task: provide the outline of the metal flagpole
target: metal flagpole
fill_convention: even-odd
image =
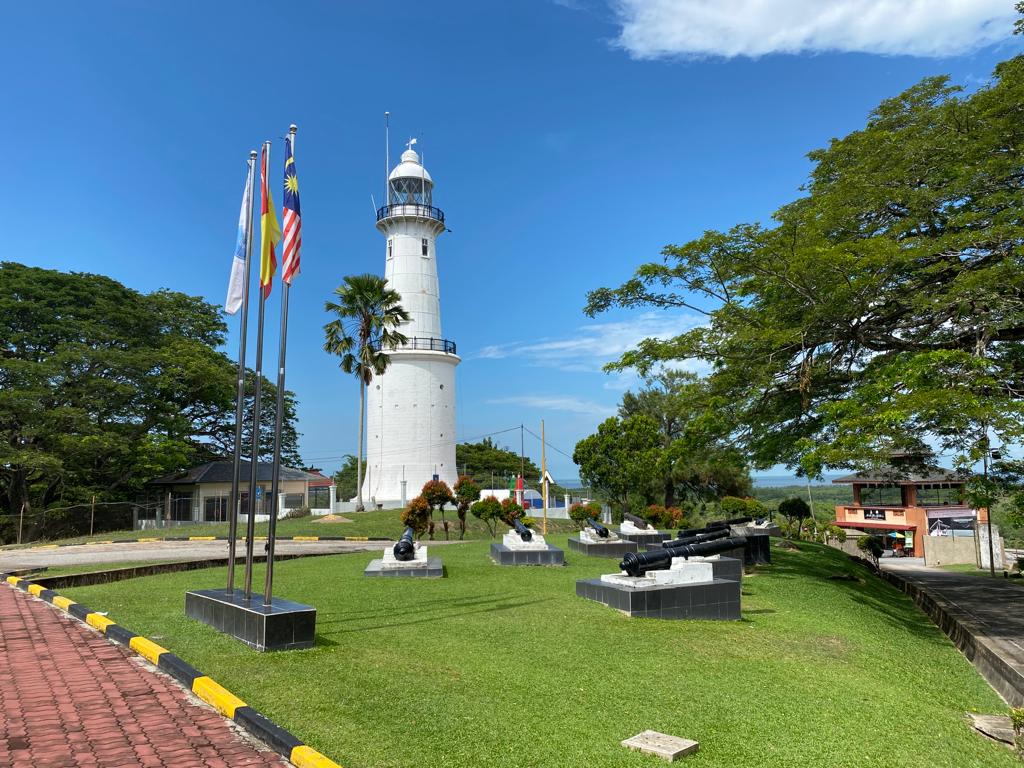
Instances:
[[[277,379],[275,432],[274,439],[271,496],[273,506],[269,521],[267,544],[267,558],[264,595],[264,606],[272,605],[274,554],[276,540],[277,502],[279,489],[280,462],[284,405],[286,353],[288,310],[290,283],[282,279],[281,317]],[[289,135],[293,156],[296,125],[291,125]],[[282,278],[285,276],[284,263],[282,263]]]
[[[245,599],[250,601],[252,594],[252,577],[255,530],[256,497],[259,454],[262,384],[262,357],[266,294],[261,284],[259,292],[259,301],[253,413],[253,425],[250,456],[251,456],[251,468],[246,542]],[[265,158],[260,161],[265,163],[266,171],[269,175],[270,146],[271,142],[265,141],[264,146]]]
[[[541,425],[542,455],[542,481],[543,503],[543,520],[542,535],[547,535],[548,503],[548,485],[546,463],[546,451],[545,428],[544,420],[542,418]]]
[[[254,204],[254,186],[257,151],[251,151],[248,163],[248,173],[247,186],[249,197],[247,215],[248,226],[245,245],[246,262],[245,280],[243,286],[243,298],[240,325],[240,338],[237,374],[236,413],[231,500],[229,509],[228,566],[226,594],[233,594],[236,556],[237,523],[241,502],[239,490],[240,482],[241,444],[242,446],[245,393],[245,371],[250,270],[252,254],[252,220]]]

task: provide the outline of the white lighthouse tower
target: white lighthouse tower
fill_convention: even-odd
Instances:
[[[411,317],[399,330],[409,341],[390,353],[390,364],[385,374],[374,378],[368,390],[367,466],[363,489],[363,499],[390,508],[418,495],[424,483],[436,477],[452,486],[457,478],[455,451],[455,370],[460,361],[454,341],[444,338],[441,323],[436,238],[446,230],[444,213],[433,205],[433,181],[410,144],[389,176],[387,204],[377,211],[377,228],[386,238],[385,276],[390,287],[401,293],[401,304]]]

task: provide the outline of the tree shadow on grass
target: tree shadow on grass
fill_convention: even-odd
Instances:
[[[460,608],[499,602],[519,597],[523,597],[527,595],[505,595],[469,596],[459,598],[416,601],[410,606],[403,605],[362,611],[345,611],[336,619],[320,623],[327,624],[332,624],[370,619],[380,617],[389,617],[397,613],[404,615],[427,612],[438,610],[439,606]]]
[[[549,601],[553,598],[541,598],[543,599],[519,600],[506,599],[502,601],[480,601],[496,603],[489,607],[470,610],[452,611],[439,611],[435,616],[404,620],[405,612],[394,616],[396,620],[368,626],[338,629],[337,633],[363,632],[450,620],[454,618],[476,614],[499,612],[537,604]]]
[[[778,551],[779,556],[771,568],[772,576],[783,579],[811,579],[825,583],[849,596],[851,600],[868,608],[892,625],[936,645],[946,645],[950,642],[922,611],[901,591],[879,577],[867,568],[849,559],[845,553],[822,546],[813,548],[818,557],[808,557],[810,553],[804,549],[813,545],[802,543],[798,552]],[[844,580],[832,578],[836,575],[845,573],[857,575],[857,580]]]

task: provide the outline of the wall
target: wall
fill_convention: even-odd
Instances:
[[[975,536],[924,536],[924,549],[925,565],[930,566],[964,563],[977,563],[977,548]]]

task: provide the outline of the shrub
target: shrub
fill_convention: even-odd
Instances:
[[[455,502],[455,498],[447,484],[439,480],[430,480],[424,484],[421,490],[421,497],[425,499],[430,508],[430,520],[428,524],[428,531],[432,540],[434,526],[431,512],[436,508],[441,512],[442,522],[446,538],[448,540],[448,522],[445,518],[444,509],[446,504]]]
[[[869,559],[876,568],[878,567],[878,560],[884,552],[884,544],[881,538],[875,535],[863,535],[858,538],[857,544],[858,549],[867,555]]]
[[[728,519],[745,516],[749,515],[747,499],[731,496],[724,496],[720,502],[720,509],[724,517]]]
[[[416,532],[417,536],[422,536],[423,533],[427,531],[430,524],[431,507],[427,501],[423,496],[417,496],[411,500],[401,514],[401,521],[405,526],[412,527]]]
[[[501,501],[501,514],[500,519],[511,526],[513,520],[524,516],[523,508],[509,497]]]
[[[598,519],[601,513],[601,507],[595,502],[590,502],[586,504],[575,503],[570,506],[569,513],[570,517],[578,526],[581,530],[586,524],[586,520],[591,517]]]
[[[531,527],[535,526],[537,520],[531,516],[525,515],[520,518],[520,521],[524,526]]]
[[[496,521],[502,516],[502,504],[493,496],[489,496],[474,503],[470,507],[470,512],[476,517],[485,523],[493,539],[495,535],[495,529]]]
[[[1011,708],[1010,713],[1011,724],[1014,732],[1014,736],[1015,746],[1018,756],[1024,758],[1024,708]]]
[[[301,507],[289,510],[286,515],[286,518],[291,519],[303,518],[311,515],[311,509],[307,506],[301,506]]]

